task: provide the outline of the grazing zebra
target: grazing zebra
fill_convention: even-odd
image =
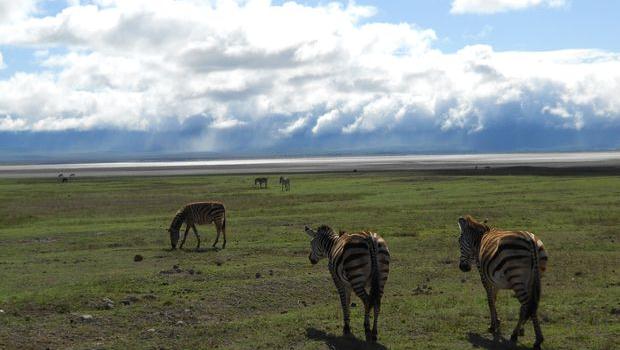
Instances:
[[[279,180],[279,182],[281,185],[282,192],[283,191],[290,191],[290,179],[286,177],[282,177],[282,175]]]
[[[539,349],[544,339],[541,331],[537,314],[541,291],[541,285],[540,278],[545,270],[548,258],[541,240],[536,237],[531,233],[523,231],[502,231],[494,229],[490,229],[487,225],[478,223],[471,216],[458,219],[460,230],[460,249],[461,253],[459,268],[464,272],[470,271],[472,263],[475,262],[480,274],[482,283],[486,290],[488,303],[491,315],[491,325],[489,330],[495,334],[499,333],[500,321],[497,316],[495,305],[496,296],[499,289],[513,289],[521,305],[519,320],[511,336],[511,341],[516,343],[518,336],[523,335],[523,324],[531,317],[536,338],[533,349]]]
[[[217,231],[217,235],[213,247],[217,244],[221,232],[223,236],[223,241],[222,248],[225,248],[226,242],[226,219],[225,208],[222,203],[214,202],[197,202],[186,205],[178,211],[173,219],[169,229],[170,238],[172,249],[175,249],[180,235],[181,226],[185,223],[186,227],[184,235],[179,247],[180,250],[185,242],[190,228],[192,228],[197,239],[197,244],[196,249],[200,248],[200,237],[195,225],[214,223]]]
[[[344,335],[350,334],[350,314],[349,309],[351,290],[363,301],[365,309],[364,327],[367,341],[377,341],[377,323],[384,286],[388,278],[390,257],[387,245],[384,239],[374,232],[363,232],[350,234],[343,232],[337,234],[329,226],[323,225],[315,231],[306,226],[305,231],[312,239],[311,244],[312,250],[309,256],[310,261],[314,266],[321,258],[328,257],[328,267],[339,294],[344,318],[344,324],[343,331]],[[373,331],[370,330],[370,309],[374,309]],[[368,293],[366,287],[371,287]]]
[[[262,189],[263,183],[266,189],[267,188],[268,178],[264,177],[258,177],[260,178],[256,178],[254,182],[254,186],[258,185],[260,189],[261,187]]]

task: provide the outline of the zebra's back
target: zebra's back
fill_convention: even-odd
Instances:
[[[380,285],[381,291],[388,277],[390,259],[388,247],[384,239],[375,233],[365,232],[351,234],[344,233],[340,237],[338,243],[334,248],[333,254],[330,258],[337,274],[340,279],[354,289],[369,287],[372,280],[372,271],[371,248],[370,244],[374,241],[376,254]]]
[[[481,243],[479,259],[482,271],[486,276],[497,288],[506,289],[514,289],[520,283],[528,283],[523,280],[525,276],[529,277],[535,262],[535,254],[538,254],[538,267],[541,274],[546,270],[547,256],[544,246],[541,240],[531,233],[523,231],[500,231],[492,230],[483,236]],[[534,241],[536,252],[532,250]]]
[[[219,202],[196,202],[185,205],[184,211],[187,213],[187,221],[194,224],[199,224],[199,225],[211,223],[215,221],[220,221],[224,220],[225,216],[225,208],[223,204]]]

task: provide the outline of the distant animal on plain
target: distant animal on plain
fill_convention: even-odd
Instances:
[[[290,179],[286,177],[282,177],[282,175],[279,179],[279,183],[281,184],[281,190],[284,191],[290,191]]]
[[[521,305],[519,320],[511,336],[511,341],[515,343],[524,332],[523,325],[528,319],[532,320],[536,338],[533,349],[539,349],[544,339],[541,330],[537,314],[541,292],[541,277],[546,268],[548,257],[544,248],[542,241],[533,234],[525,231],[503,231],[489,228],[487,225],[479,223],[469,216],[459,218],[460,236],[459,240],[461,254],[459,268],[464,272],[470,271],[473,263],[477,265],[486,293],[491,315],[491,323],[489,331],[495,334],[499,334],[500,323],[495,306],[496,297],[498,289],[512,289]]]
[[[217,235],[212,247],[215,247],[218,242],[221,232],[223,236],[223,241],[222,248],[226,247],[226,216],[224,204],[217,202],[197,202],[188,204],[179,210],[174,217],[168,230],[172,249],[176,249],[177,244],[179,239],[181,226],[185,224],[186,226],[184,235],[179,247],[180,250],[185,242],[190,228],[192,228],[197,239],[197,244],[196,249],[200,249],[200,236],[195,225],[203,225],[212,223],[216,226]]]
[[[258,177],[260,178],[255,178],[254,185],[255,186],[259,185],[259,188],[263,188],[263,184],[265,188],[267,188],[268,180],[268,178],[264,177]]]
[[[351,332],[350,327],[350,298],[352,290],[364,302],[364,325],[366,340],[372,342],[377,341],[377,324],[384,287],[388,277],[390,258],[388,247],[384,239],[376,233],[369,232],[349,233],[344,232],[336,233],[327,225],[321,225],[316,231],[306,226],[305,231],[311,238],[311,252],[309,256],[310,262],[314,265],[321,259],[327,257],[329,262],[328,267],[340,298],[344,321],[343,334],[348,336]],[[370,310],[374,310],[373,325],[372,331],[370,327]]]

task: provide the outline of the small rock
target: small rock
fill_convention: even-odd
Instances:
[[[185,322],[181,320],[180,320],[176,322],[176,325],[180,326],[185,325]]]
[[[3,314],[5,311],[2,309],[0,309],[0,314]]]
[[[257,279],[261,278],[262,274],[261,276],[261,273],[257,272],[255,275],[256,280]]]
[[[92,322],[93,320],[93,316],[88,314],[85,314],[80,316],[80,320],[83,322]]]
[[[139,254],[138,254],[134,256],[134,262],[139,262],[143,260],[143,256]]]
[[[184,312],[187,313],[191,312],[191,310],[189,309],[185,309]]]
[[[105,298],[102,298],[102,302],[107,303],[112,303],[113,305],[114,301],[107,297],[103,297]]]
[[[149,328],[151,329],[147,329],[146,331],[152,333],[156,331],[154,328]]]

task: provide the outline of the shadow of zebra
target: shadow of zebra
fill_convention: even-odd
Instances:
[[[475,347],[491,350],[529,350],[530,348],[523,346],[518,346],[507,339],[499,335],[493,335],[493,339],[489,339],[484,337],[477,333],[473,333],[469,332],[467,336],[470,343]]]
[[[338,336],[313,328],[306,328],[306,334],[308,339],[322,341],[327,345],[330,350],[387,350],[386,346],[376,343],[368,343],[351,336]]]

